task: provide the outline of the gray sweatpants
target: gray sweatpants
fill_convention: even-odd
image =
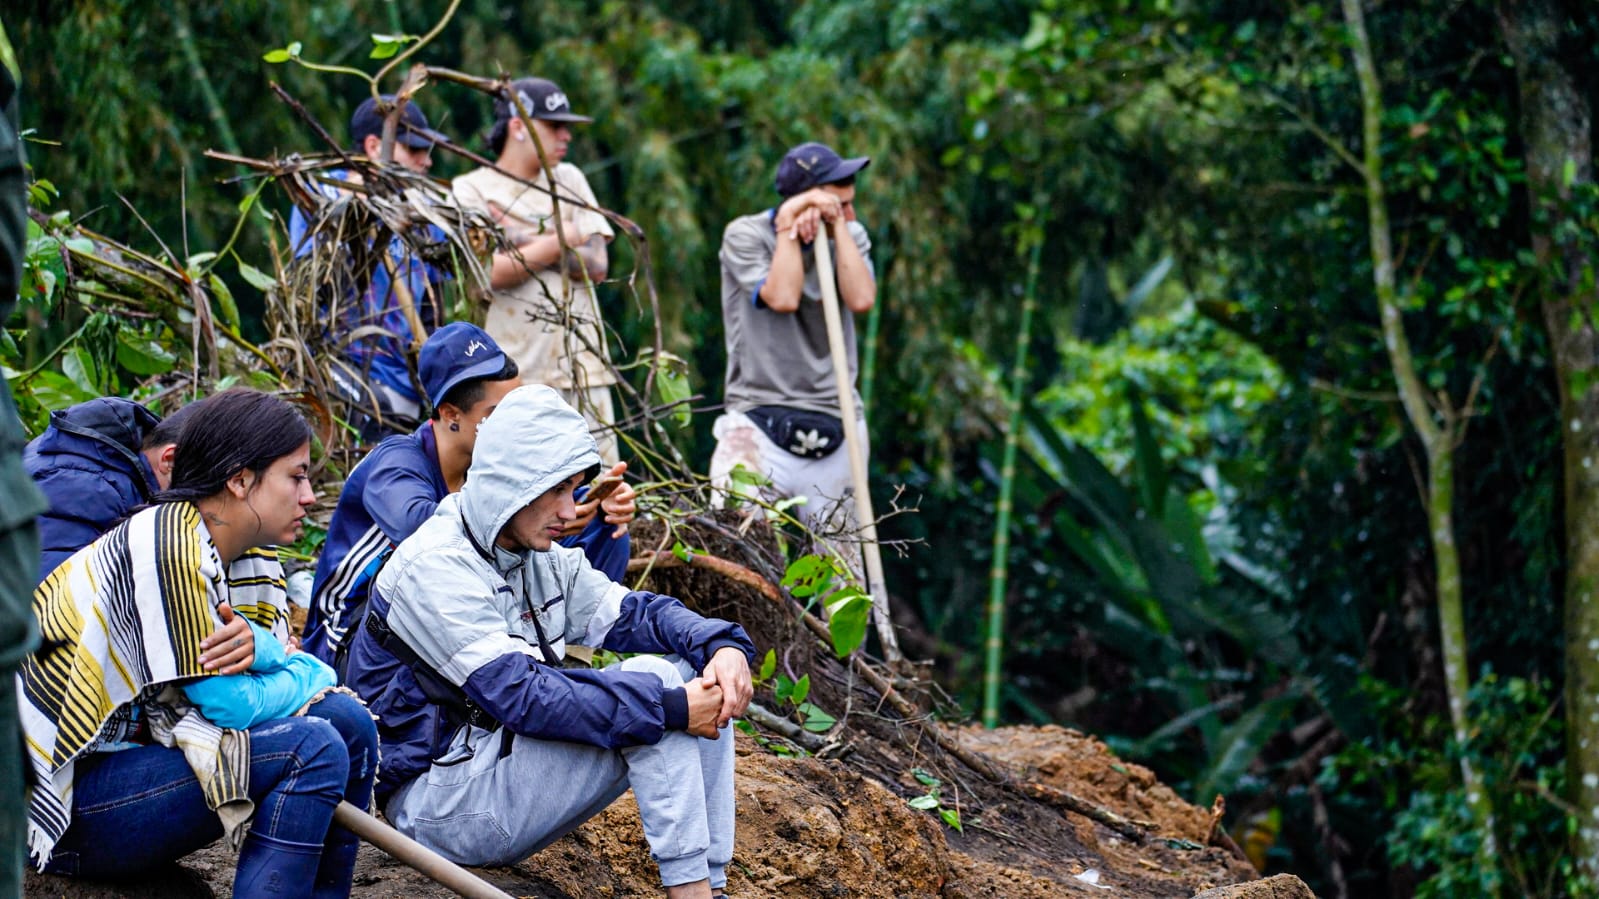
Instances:
[[[668,732],[658,744],[612,751],[588,745],[512,736],[507,746],[503,732],[463,727],[446,753],[429,770],[395,794],[384,812],[397,829],[458,864],[510,865],[547,846],[605,808],[630,787],[634,791],[648,844],[667,887],[708,879],[713,888],[724,887],[734,839],[734,740],[729,726],[715,742],[680,732]],[[622,669],[655,673],[669,686],[678,686],[698,673],[676,657],[639,656],[620,663]]]

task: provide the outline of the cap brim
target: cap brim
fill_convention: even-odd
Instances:
[[[822,183],[832,183],[855,175],[870,164],[870,157],[855,157],[857,158],[842,159],[838,165],[830,172]]]
[[[537,115],[532,117],[540,120],[573,123],[591,123],[594,121],[591,117],[583,116],[571,113],[550,113],[552,114]]]
[[[468,380],[489,377],[504,370],[507,356],[501,351],[476,364],[453,375],[439,387],[437,396],[428,396],[429,402],[436,408],[456,385]]]
[[[450,139],[440,132],[430,129],[402,125],[396,135],[396,140],[413,149],[426,149],[441,143],[445,144],[450,143]]]

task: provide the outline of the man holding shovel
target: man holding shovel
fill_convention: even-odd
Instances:
[[[820,534],[855,529],[850,453],[837,451],[845,444],[844,412],[825,319],[815,243],[820,235],[832,242],[837,296],[849,313],[866,313],[875,303],[876,283],[869,255],[871,241],[855,214],[856,175],[871,161],[866,157],[844,158],[827,145],[811,142],[790,149],[778,167],[775,186],[783,201],[776,207],[735,219],[726,227],[721,248],[723,316],[728,363],[725,385],[726,412],[713,425],[718,443],[710,465],[713,486],[729,493],[743,492],[733,473],[738,466],[770,480],[770,498],[806,497],[800,513],[806,525]],[[844,315],[841,321],[852,395],[857,371],[857,351],[853,315]],[[857,428],[862,463],[870,456],[863,414]],[[845,557],[858,572],[858,553],[845,549]]]

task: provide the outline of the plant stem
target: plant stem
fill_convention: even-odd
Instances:
[[[1011,375],[1011,390],[1007,400],[1009,416],[1004,442],[999,497],[996,508],[985,655],[984,692],[982,718],[985,728],[993,728],[998,724],[1002,653],[1004,640],[1005,599],[1008,580],[1009,529],[1011,518],[1016,458],[1019,439],[1024,394],[1028,374],[1027,351],[1036,296],[1036,285],[1042,246],[1042,233],[1033,235]],[[1047,208],[1041,202],[1036,208]]]

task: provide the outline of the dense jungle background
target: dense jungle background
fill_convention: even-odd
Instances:
[[[1265,872],[1296,872],[1324,896],[1592,896],[1599,837],[1599,604],[1587,601],[1599,568],[1599,484],[1588,483],[1599,410],[1594,332],[1596,225],[1592,111],[1599,98],[1599,6],[1582,0],[1396,0],[1336,3],[1187,0],[850,0],[770,3],[464,0],[417,59],[470,73],[550,76],[595,123],[578,130],[572,152],[603,204],[640,223],[650,243],[660,320],[625,282],[603,293],[618,361],[634,360],[657,326],[686,367],[699,412],[672,439],[704,468],[723,369],[717,248],[727,220],[773,205],[772,172],[785,147],[812,138],[874,159],[859,181],[858,214],[873,236],[880,302],[859,326],[877,508],[912,510],[886,518],[888,578],[910,657],[933,659],[942,684],[979,716],[993,585],[1005,602],[997,719],[1067,725],[1098,735],[1200,806],[1225,793],[1229,829]],[[367,83],[263,54],[376,71],[372,55],[431,29],[447,4],[257,0],[224,4],[16,0],[3,22],[22,73],[39,223],[30,283],[0,345],[0,361],[33,431],[51,410],[106,391],[152,396],[152,377],[186,365],[190,336],[171,321],[56,288],[68,275],[51,215],[175,261],[228,301],[222,325],[263,341],[261,279],[284,259],[287,196],[255,185],[205,149],[261,158],[327,149],[268,85],[274,81],[337,135]],[[490,110],[483,95],[435,81],[415,96],[435,126],[481,153]],[[632,271],[635,243],[616,241],[611,272]],[[453,177],[470,164],[435,152],[434,176]]]

